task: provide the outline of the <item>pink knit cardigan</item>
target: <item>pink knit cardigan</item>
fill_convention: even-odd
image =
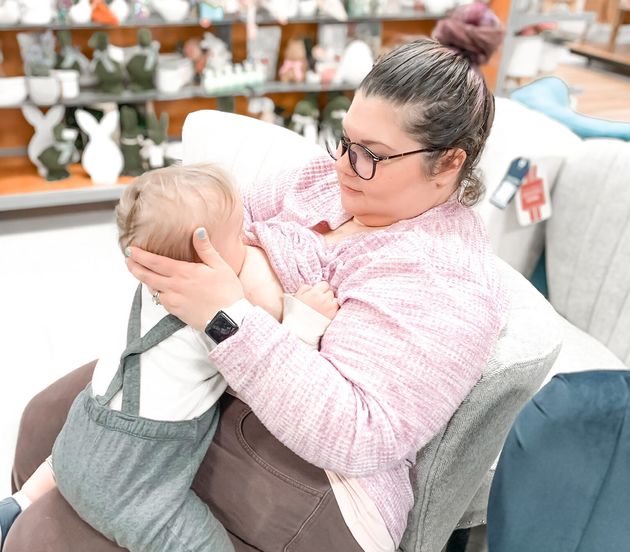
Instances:
[[[320,352],[313,351],[259,307],[247,315],[238,333],[215,348],[210,356],[233,389],[248,403],[267,428],[290,449],[314,465],[357,478],[378,507],[396,544],[401,540],[413,501],[409,470],[416,454],[447,422],[480,377],[503,324],[508,303],[482,222],[472,210],[461,205],[455,197],[413,219],[401,221],[383,230],[350,236],[328,247],[321,235],[309,229],[325,220],[334,230],[351,217],[341,209],[336,175],[331,160],[320,157],[303,168],[257,186],[245,194],[247,236],[251,242],[264,247],[286,292],[294,292],[300,284],[328,280],[342,307],[322,338]]]

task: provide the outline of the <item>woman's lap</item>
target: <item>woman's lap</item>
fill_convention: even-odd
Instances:
[[[318,552],[322,550],[352,552],[360,550],[344,522],[324,471],[306,463],[273,438],[247,406],[238,400],[226,395],[221,402],[221,419],[215,438],[197,474],[193,488],[229,531],[237,552],[265,552],[284,549],[299,552]],[[80,519],[56,489],[30,507],[16,522],[6,543],[4,552],[55,552],[81,550],[114,552],[123,550],[101,535]],[[55,439],[65,421],[69,409],[75,397],[90,382],[95,361],[67,375],[33,398],[25,410],[20,427],[13,472],[13,485],[17,490],[50,454]]]

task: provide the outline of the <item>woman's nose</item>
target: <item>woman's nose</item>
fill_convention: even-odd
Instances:
[[[350,157],[347,148],[338,158],[335,162],[337,169],[349,175],[356,176],[356,174],[350,162]]]

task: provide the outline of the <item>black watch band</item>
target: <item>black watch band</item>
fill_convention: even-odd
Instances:
[[[220,310],[208,323],[205,328],[205,334],[217,345],[233,335],[238,331],[239,327],[224,311]]]

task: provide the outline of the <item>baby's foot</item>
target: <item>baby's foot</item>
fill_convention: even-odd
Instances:
[[[0,552],[3,548],[5,540],[10,528],[22,510],[18,503],[12,496],[1,501],[0,502]]]

